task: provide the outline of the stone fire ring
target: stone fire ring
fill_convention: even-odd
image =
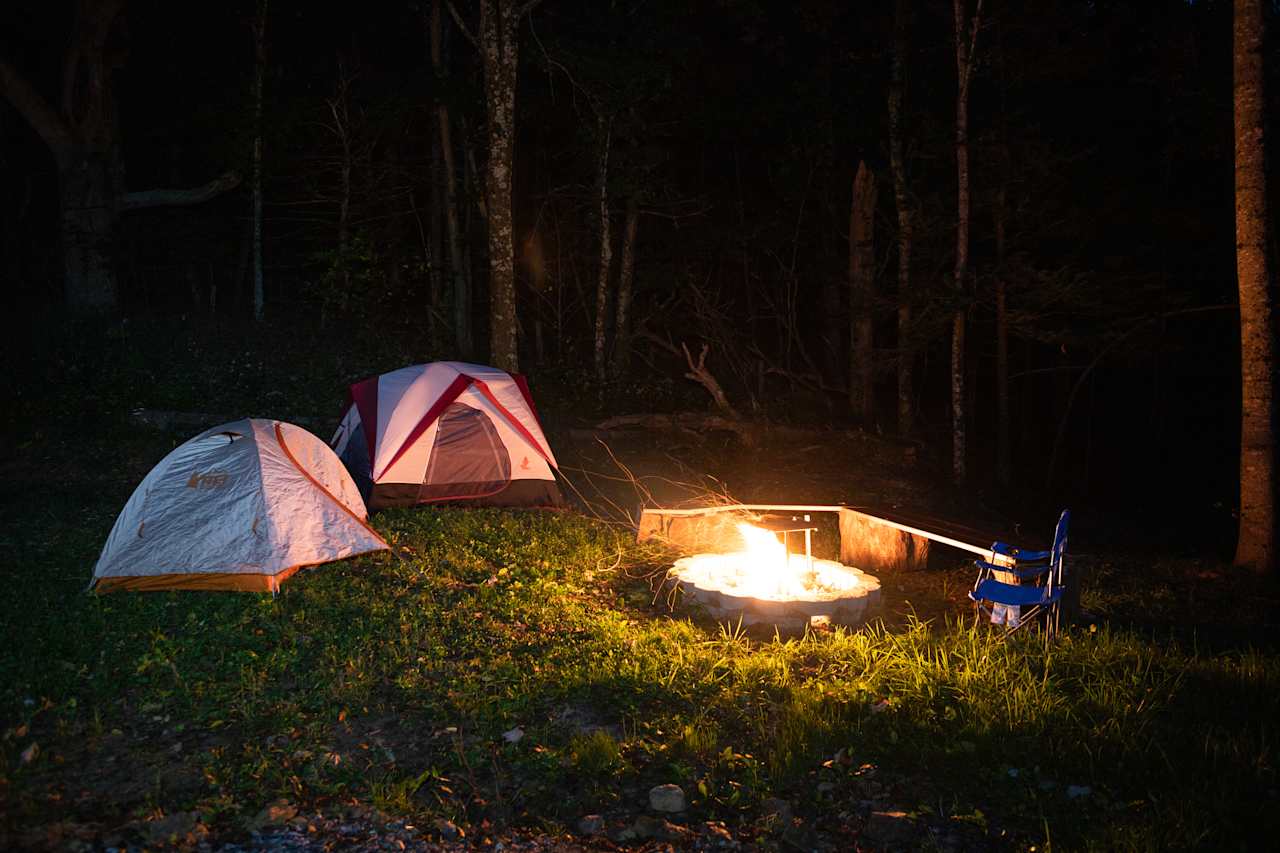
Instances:
[[[879,579],[850,566],[840,567],[858,576],[857,589],[836,595],[819,595],[812,599],[775,600],[733,595],[719,590],[700,586],[682,574],[692,560],[705,555],[678,559],[667,575],[679,583],[687,603],[699,606],[710,616],[721,622],[751,626],[775,627],[779,630],[801,632],[808,626],[833,625],[856,627],[862,625],[880,606],[881,591]]]

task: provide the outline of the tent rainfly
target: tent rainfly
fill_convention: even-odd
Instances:
[[[331,444],[356,482],[370,509],[446,502],[493,506],[560,506],[565,502],[555,479],[556,461],[544,435],[523,377],[490,367],[456,362],[438,362],[404,368],[351,385],[349,406]]]
[[[270,420],[246,419],[215,427],[180,445],[159,462],[136,489],[116,521],[95,569],[91,587],[98,591],[183,589],[273,591],[298,569],[388,548],[387,544],[367,523],[367,512],[354,483],[330,448],[309,432],[295,425]]]

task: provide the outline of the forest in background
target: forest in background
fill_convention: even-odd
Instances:
[[[891,435],[899,431],[897,376],[903,362],[913,367],[908,438],[947,471],[951,437],[950,354],[954,315],[966,316],[968,475],[972,488],[998,499],[997,293],[1004,289],[1008,324],[1009,451],[1014,492],[1121,507],[1126,517],[1196,518],[1193,539],[1227,550],[1237,497],[1239,345],[1232,229],[1231,5],[1221,2],[985,4],[974,44],[969,111],[972,210],[967,278],[956,286],[955,34],[951,3],[895,4],[719,2],[702,4],[545,2],[520,20],[511,200],[521,369],[593,390],[601,413],[656,400],[671,408],[701,408],[714,401],[685,375],[706,346],[705,366],[737,413],[777,420],[851,425]],[[109,249],[118,309],[108,329],[173,326],[192,336],[253,338],[251,180],[256,129],[262,129],[263,352],[298,344],[339,353],[374,337],[404,342],[405,360],[489,355],[485,91],[474,6],[408,2],[338,17],[303,4],[245,2],[180,10],[155,2],[130,2],[104,44],[123,188],[193,187],[235,169],[240,185],[196,206],[122,211]],[[68,312],[58,228],[57,162],[13,105],[0,101],[0,265],[18,322],[3,343],[17,399],[67,374],[51,343],[84,335]],[[0,55],[54,103],[77,26],[69,6],[9,10]],[[875,185],[864,256],[853,262],[850,240],[859,164]],[[895,186],[889,101],[898,90],[903,187]],[[255,28],[264,9],[261,125],[255,122]],[[899,277],[902,198],[912,231],[910,275]],[[856,398],[863,369],[871,376],[870,403]],[[910,308],[910,335],[899,331],[902,306]],[[1277,67],[1273,37],[1266,52],[1272,81]],[[859,330],[869,328],[871,348],[858,350]]]

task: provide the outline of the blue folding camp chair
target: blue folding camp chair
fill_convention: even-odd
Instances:
[[[1021,549],[998,540],[991,547],[991,560],[976,560],[980,572],[969,597],[980,610],[992,616],[994,622],[1006,624],[1006,635],[1043,618],[1046,644],[1051,640],[1059,628],[1061,616],[1061,601],[1065,588],[1065,555],[1070,514],[1069,510],[1063,510],[1055,528],[1052,547],[1046,551]]]

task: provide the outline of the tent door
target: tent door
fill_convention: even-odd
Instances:
[[[435,440],[431,450],[424,480],[419,493],[419,501],[439,501],[483,497],[495,494],[508,485],[511,471],[509,454],[487,414],[457,401],[447,406],[439,419]]]
[[[340,459],[350,474],[360,493],[363,500],[368,504],[372,493],[372,467],[369,458],[367,442],[363,423],[358,421],[355,430],[348,440]]]

